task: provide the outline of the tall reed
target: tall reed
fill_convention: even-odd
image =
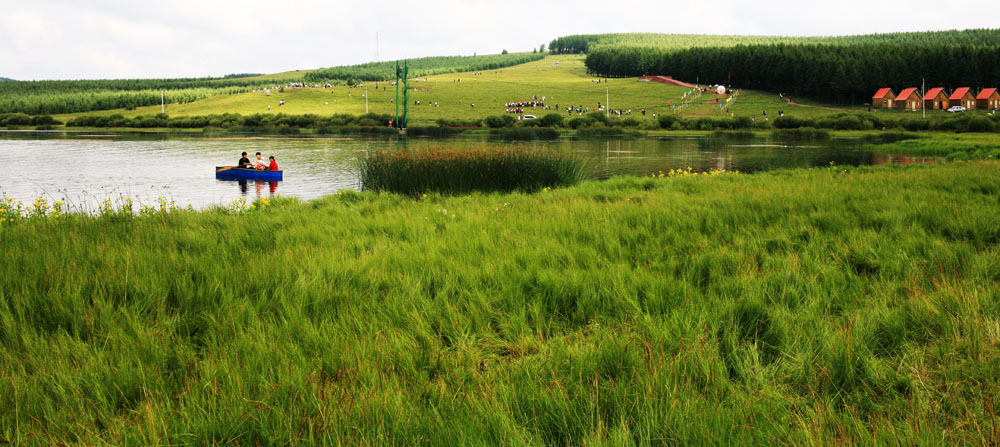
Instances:
[[[358,165],[362,188],[366,190],[386,191],[413,195],[428,192],[439,192],[449,194],[458,194],[476,191],[487,192],[532,191],[547,187],[568,186],[578,182],[585,177],[585,162],[582,158],[567,152],[539,147],[511,146],[500,148],[474,148],[463,150],[456,150],[437,148],[422,150],[383,150],[369,152],[359,158]]]

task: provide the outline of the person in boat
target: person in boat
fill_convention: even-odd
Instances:
[[[267,168],[267,166],[264,161],[260,152],[256,152],[256,158],[253,162],[253,168],[259,170],[263,170]]]
[[[274,156],[269,156],[269,165],[266,170],[273,171],[278,171],[279,169],[278,164],[277,164]]]
[[[247,158],[247,154],[246,152],[242,152],[241,157],[238,163],[237,167],[242,168],[251,168],[252,166],[249,159]]]

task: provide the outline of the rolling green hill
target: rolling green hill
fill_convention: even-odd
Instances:
[[[675,111],[684,117],[718,117],[724,115],[715,103],[717,95],[707,94],[685,96],[691,89],[629,79],[602,79],[588,75],[582,55],[550,55],[541,60],[476,75],[468,72],[421,77],[410,81],[411,120],[414,124],[429,123],[439,119],[481,119],[487,116],[505,114],[505,102],[530,101],[536,96],[552,109],[528,108],[523,113],[539,116],[549,113],[560,113],[569,118],[563,109],[567,106],[584,107],[589,111],[607,103],[614,109],[632,110],[632,117],[639,120],[653,120],[653,115],[667,114]],[[251,114],[305,114],[328,115],[339,113],[359,115],[367,112],[393,114],[395,110],[395,87],[385,82],[368,82],[357,88],[342,87],[326,88],[288,88],[268,94],[262,91],[216,96],[182,104],[169,104],[165,110],[172,116],[188,116],[230,113]],[[759,116],[765,109],[775,113],[780,109],[790,116],[811,117],[850,110],[859,111],[863,108],[847,108],[832,110],[814,107],[789,105],[775,94],[747,91],[741,93],[728,109],[737,116]],[[105,115],[120,114],[127,117],[158,114],[160,110],[159,105],[133,109],[55,115],[62,122],[83,115]],[[889,111],[884,113],[895,114],[902,112]],[[640,114],[644,107],[647,115]],[[366,87],[368,94],[366,110]]]

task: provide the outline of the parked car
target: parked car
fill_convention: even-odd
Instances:
[[[536,116],[532,115],[524,115],[520,118],[524,120],[536,119]]]
[[[945,111],[952,113],[959,112],[964,112],[968,109],[962,106],[953,106],[949,108]]]

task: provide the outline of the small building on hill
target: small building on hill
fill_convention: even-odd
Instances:
[[[959,105],[964,107],[967,109],[976,109],[976,99],[971,92],[969,87],[962,87],[955,90],[949,98],[949,102],[951,106]]]
[[[923,99],[920,93],[916,87],[903,89],[896,97],[895,102],[895,107],[904,110],[920,110],[923,104]]]
[[[985,88],[976,97],[976,107],[982,109],[1000,109],[1000,91],[996,88]]]
[[[949,107],[948,95],[945,93],[944,88],[939,87],[937,88],[933,88],[926,92],[923,98],[924,102],[924,108],[932,110],[943,110]]]
[[[896,97],[891,88],[882,88],[877,91],[873,97],[872,106],[878,108],[893,108]]]

